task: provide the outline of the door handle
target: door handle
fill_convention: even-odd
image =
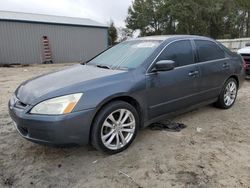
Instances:
[[[227,63],[224,63],[223,66],[223,68],[227,69],[228,68],[231,66]]]
[[[191,77],[194,77],[199,74],[199,71],[195,70],[197,71],[192,71],[188,73],[190,74],[187,74]]]

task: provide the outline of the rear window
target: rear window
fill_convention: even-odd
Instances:
[[[211,61],[212,60],[221,59],[225,58],[225,52],[215,43],[211,41],[201,40],[195,40],[195,43],[197,48],[199,60],[199,62]]]

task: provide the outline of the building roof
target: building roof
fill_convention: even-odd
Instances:
[[[99,23],[90,19],[86,18],[69,17],[59,16],[50,15],[38,14],[29,13],[17,12],[4,11],[0,11],[0,21],[2,20],[7,21],[11,21],[35,23],[51,24],[60,25],[72,25],[77,26],[94,27],[98,27],[107,28],[107,25]]]

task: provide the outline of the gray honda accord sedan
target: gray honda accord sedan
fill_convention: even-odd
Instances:
[[[90,143],[99,150],[111,154],[120,152],[127,148],[135,138],[139,129],[167,117],[172,114],[203,105],[213,103],[218,107],[225,109],[231,108],[236,99],[238,90],[242,83],[244,76],[244,61],[239,55],[230,51],[218,42],[209,38],[197,36],[152,36],[125,41],[103,52],[84,64],[79,64],[63,70],[34,78],[23,83],[19,86],[9,101],[9,113],[18,132],[25,138],[34,142],[56,145],[75,144],[81,145]]]

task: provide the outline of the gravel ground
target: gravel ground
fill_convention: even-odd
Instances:
[[[39,65],[26,67],[4,68],[0,68],[0,187],[131,187],[143,187],[147,188],[156,187],[250,187],[250,106],[250,99],[249,95],[250,91],[250,83],[246,82],[243,87],[239,92],[238,99],[234,107],[229,110],[223,110],[217,109],[211,106],[207,106],[178,117],[173,120],[176,122],[183,123],[188,126],[180,132],[173,132],[158,130],[144,129],[140,131],[134,143],[124,152],[111,156],[105,155],[100,153],[90,146],[65,148],[56,148],[43,146],[32,143],[20,137],[14,128],[8,114],[7,105],[8,100],[15,89],[22,81],[41,74],[55,70],[61,69],[68,65],[62,64],[60,65]]]

